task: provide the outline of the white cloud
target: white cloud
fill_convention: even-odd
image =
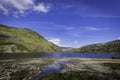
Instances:
[[[89,31],[93,31],[102,30],[100,28],[94,27],[86,27],[84,28]]]
[[[73,30],[75,28],[71,27],[67,27],[64,29],[69,30]]]
[[[104,30],[108,30],[110,28],[106,27],[104,28],[92,27],[85,27],[85,30],[90,31],[95,31]]]
[[[76,41],[75,39],[74,43],[78,43],[77,39]]]
[[[47,5],[46,7],[43,3],[41,3],[36,6],[34,6],[34,9],[35,11],[47,13],[50,7],[50,6]]]
[[[0,4],[0,10],[2,10],[4,15],[7,15],[8,14],[8,10],[5,8]]]
[[[26,14],[31,11],[36,11],[40,12],[47,13],[50,8],[50,6],[46,5],[43,3],[38,3],[38,4],[37,6],[35,1],[37,0],[0,0],[0,11],[4,12],[2,13],[4,14],[11,15],[9,14],[16,16],[22,16]]]
[[[70,47],[70,45],[62,44],[61,43],[61,39],[57,38],[52,38],[54,39],[49,39],[48,41],[53,43],[58,46],[65,47]]]
[[[59,46],[61,46],[60,42],[62,41],[58,38],[54,38],[49,40],[47,40]]]
[[[7,1],[8,4],[10,4],[15,8],[19,10],[25,10],[30,8],[30,6],[34,5],[34,1],[32,0],[5,0],[3,1]]]
[[[118,37],[118,40],[120,40],[120,37]]]

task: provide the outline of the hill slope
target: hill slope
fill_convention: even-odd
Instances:
[[[116,41],[112,41],[105,43],[97,44],[93,44],[85,46],[78,48],[71,49],[70,52],[101,52],[114,53],[120,53],[120,40],[114,40]]]
[[[13,53],[11,52],[20,53],[24,53],[29,52],[27,53],[36,52],[52,52],[61,51],[59,47],[49,42],[43,37],[37,33],[33,31],[26,29],[21,29],[7,26],[3,25],[0,25],[0,52],[4,52]]]

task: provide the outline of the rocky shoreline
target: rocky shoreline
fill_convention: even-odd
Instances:
[[[63,61],[67,61],[67,62],[62,68],[61,74],[62,73],[63,73],[71,71],[89,71],[93,72],[102,73],[110,74],[114,72],[115,73],[119,75],[120,75],[120,69],[118,68],[114,69],[109,65],[106,66],[102,64],[118,64],[119,67],[120,63],[120,59],[91,59],[81,58],[83,59],[79,58],[32,58],[30,59],[24,59],[14,60],[16,59],[10,60],[0,60],[0,80],[35,80],[36,75],[38,75],[41,71],[43,69],[47,67],[49,66],[47,65],[54,63],[52,62]]]
[[[36,76],[39,72],[40,74],[40,70],[46,67],[47,67],[48,64],[52,62],[50,61],[44,61],[41,59],[25,59],[23,60],[6,60],[0,61],[0,80],[34,80],[35,74]]]

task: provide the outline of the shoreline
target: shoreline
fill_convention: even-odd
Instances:
[[[102,58],[104,59],[98,58],[30,58],[24,59],[25,58],[21,59],[8,59],[0,60],[0,62],[5,62],[18,61],[22,61],[26,60],[24,61],[28,60],[26,61],[33,60],[49,60],[47,59],[52,60],[58,60],[59,62],[59,60],[63,61],[70,60],[74,60],[87,61],[91,61],[92,63],[92,61],[96,62],[99,61],[103,63],[109,62],[112,63],[120,63],[120,59],[110,59]]]
[[[43,69],[48,67],[49,65],[54,64],[56,65],[57,62],[63,61],[68,62],[62,66],[61,74],[62,73],[63,73],[71,71],[90,71],[100,73],[106,73],[108,74],[113,72],[113,71],[120,75],[120,70],[119,68],[115,69],[111,69],[111,65],[115,64],[120,65],[120,59],[102,59],[88,58],[90,59],[86,58],[29,58],[27,59],[14,59],[4,60],[0,60],[0,80],[15,80],[19,79],[23,80],[21,79],[28,80],[34,80],[34,77],[40,73],[41,73],[41,69],[42,71]],[[103,65],[105,64],[110,64],[109,66]]]

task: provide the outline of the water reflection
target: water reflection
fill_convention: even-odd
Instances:
[[[35,80],[38,80],[44,76],[48,74],[49,74],[53,73],[51,74],[56,73],[60,73],[62,69],[62,67],[68,62],[66,61],[62,61],[56,62],[55,60],[55,62],[49,65],[48,66],[48,67],[42,70],[41,71],[36,77],[35,75]]]

